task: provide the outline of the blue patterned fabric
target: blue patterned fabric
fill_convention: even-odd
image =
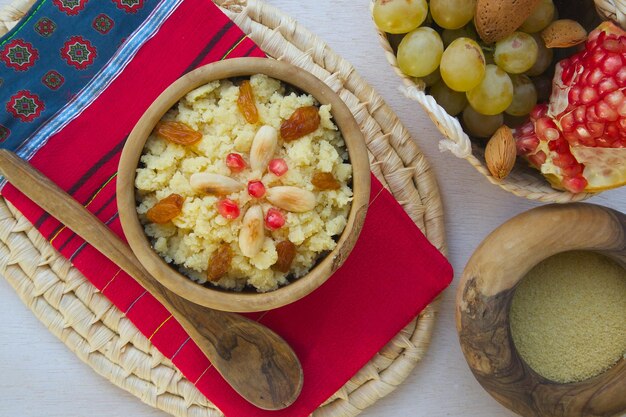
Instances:
[[[168,7],[181,0],[40,0],[31,9],[28,15],[12,30],[0,39],[0,138],[0,147],[20,151],[21,156],[28,157],[52,134],[66,122],[80,112],[106,85],[114,75],[145,41],[168,13]],[[95,75],[99,74],[96,85],[90,84]],[[63,109],[64,118],[54,117]],[[106,68],[110,76],[101,74]],[[83,94],[86,86],[91,94]]]

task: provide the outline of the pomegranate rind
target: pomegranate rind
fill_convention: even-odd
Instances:
[[[577,146],[571,148],[571,152],[579,162],[585,165],[583,172],[583,176],[587,179],[588,184],[584,191],[591,192],[598,192],[626,185],[626,148],[610,148],[588,147]]]

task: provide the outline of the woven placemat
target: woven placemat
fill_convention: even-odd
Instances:
[[[176,416],[223,416],[220,412],[144,337],[124,315],[45,240],[39,232],[12,206],[0,197],[0,274],[8,280],[23,301],[52,333],[61,340],[82,360],[103,376],[148,404]],[[373,172],[402,205],[411,218],[437,248],[446,254],[443,212],[438,188],[428,162],[399,120],[378,94],[356,73],[353,67],[313,34],[275,8],[260,1],[240,1],[216,0],[218,4],[236,24],[270,56],[299,66],[314,74],[338,92],[351,110],[365,135]],[[428,347],[434,323],[436,302],[430,305],[333,396],[317,409],[313,416],[355,416],[401,384],[424,355]],[[6,33],[31,6],[34,0],[18,0],[0,11],[0,34]]]

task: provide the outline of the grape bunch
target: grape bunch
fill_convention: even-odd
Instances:
[[[477,0],[375,0],[373,7],[373,19],[379,29],[389,34],[402,36],[397,48],[397,63],[401,71],[408,76],[421,79],[428,88],[427,92],[452,116],[460,115],[466,130],[472,135],[478,137],[490,137],[504,122],[514,126],[526,118],[544,92],[545,81],[552,69],[553,51],[546,47],[539,33],[556,18],[556,9],[552,0],[541,0],[533,12],[515,32],[492,44],[486,44],[479,37],[473,23]]]

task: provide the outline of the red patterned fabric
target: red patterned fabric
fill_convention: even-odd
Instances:
[[[309,296],[286,307],[253,316],[285,338],[298,354],[304,368],[304,389],[295,404],[283,411],[271,412],[257,409],[241,398],[225,383],[198,348],[165,308],[131,278],[94,249],[27,199],[9,184],[2,192],[40,231],[67,258],[131,320],[146,337],[166,356],[215,404],[228,416],[307,416],[338,389],[451,282],[453,272],[448,262],[427,240],[391,195],[372,177],[371,205],[361,237],[344,266],[319,289]],[[222,59],[244,56],[264,56],[262,51],[210,2],[205,0],[186,0],[166,21],[155,36],[144,45],[124,70],[84,112],[60,131],[32,158],[31,163],[72,195],[123,238],[115,202],[115,184],[117,164],[126,137],[143,112],[161,91],[184,73],[200,65]],[[83,3],[54,1],[69,14]],[[122,7],[141,7],[142,1],[115,0]],[[106,27],[106,19],[101,19],[94,27]],[[85,65],[89,57],[78,57],[79,65]],[[54,79],[50,75],[50,86],[63,81]]]

